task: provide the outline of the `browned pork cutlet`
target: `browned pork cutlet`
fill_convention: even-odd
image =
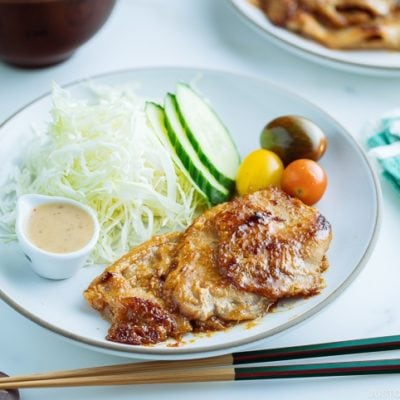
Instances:
[[[239,289],[219,273],[217,262],[217,252],[219,240],[215,224],[215,220],[219,213],[230,208],[231,203],[228,202],[212,208],[196,219],[192,225],[183,234],[177,247],[176,266],[168,275],[165,282],[165,289],[168,294],[178,306],[181,313],[193,322],[196,328],[204,330],[220,328],[235,322],[254,319],[264,314],[273,303],[267,298]]]
[[[219,272],[238,288],[244,291],[254,293],[274,301],[284,298],[296,296],[309,296],[317,293],[326,285],[322,273],[327,267],[326,255],[331,239],[331,227],[327,220],[315,209],[275,188],[270,189],[234,199],[227,207],[215,216],[214,223],[218,242],[216,246],[216,262]]]
[[[369,22],[375,17],[387,16],[396,8],[396,0],[298,0],[299,4],[299,7],[313,15],[323,23],[331,27],[338,28],[342,28],[362,23]]]
[[[319,42],[327,47],[335,49],[383,49],[400,50],[400,8],[396,0],[249,0],[261,9],[273,24],[284,27]]]
[[[274,24],[284,26],[292,19],[296,18],[297,13],[305,12],[320,20],[320,22],[332,27],[341,28],[360,23],[371,21],[372,18],[388,16],[396,10],[397,4],[396,0],[249,0],[255,5],[262,9],[268,17]]]
[[[185,332],[219,330],[242,321],[251,320],[262,316],[281,298],[296,296],[308,296],[318,293],[324,286],[323,272],[327,266],[325,256],[331,237],[330,225],[315,208],[309,207],[285,194],[279,189],[270,188],[251,195],[240,197],[212,208],[199,217],[182,233],[173,233],[155,237],[134,249],[117,261],[92,282],[84,294],[89,304],[112,323],[107,339],[130,344],[153,344],[172,338],[180,338]]]
[[[171,266],[176,245],[181,235],[180,233],[171,233],[154,237],[140,246],[132,250],[106,269],[101,275],[94,279],[84,293],[85,298],[92,307],[100,312],[111,324],[107,339],[118,342],[130,344],[151,344],[163,341],[170,337],[178,338],[183,334],[192,330],[190,323],[185,317],[178,313],[163,295],[163,282]]]
[[[300,33],[319,42],[327,47],[334,49],[379,49],[400,50],[400,9],[385,17],[379,17],[367,22],[356,25],[349,26],[342,29],[331,29],[323,24],[311,14],[304,12],[297,13],[296,17],[287,22],[287,27],[292,30]]]

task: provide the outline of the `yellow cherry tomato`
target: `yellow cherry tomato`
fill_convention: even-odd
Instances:
[[[264,149],[258,149],[247,155],[242,162],[238,170],[236,181],[236,187],[239,194],[242,195],[248,194],[272,186],[280,187],[284,166],[280,158],[274,152]]]

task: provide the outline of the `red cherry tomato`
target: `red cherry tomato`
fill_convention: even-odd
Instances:
[[[312,205],[319,201],[325,192],[327,185],[327,175],[323,168],[315,161],[307,159],[299,159],[290,163],[283,171],[281,185],[283,190],[294,197],[298,198],[308,205]]]

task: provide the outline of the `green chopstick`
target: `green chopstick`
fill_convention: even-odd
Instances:
[[[341,355],[363,353],[384,351],[400,349],[400,335],[389,336],[360,339],[305,345],[271,349],[250,351],[233,353],[233,365],[243,364],[286,360],[319,357]]]
[[[317,377],[357,375],[389,374],[400,373],[400,359],[388,359],[384,360],[376,360],[328,363],[293,365],[258,367],[235,368],[235,380],[255,380],[293,378]]]

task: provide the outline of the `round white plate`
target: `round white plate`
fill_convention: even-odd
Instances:
[[[271,24],[261,10],[250,4],[248,0],[229,0],[229,2],[242,18],[258,31],[274,43],[296,54],[316,62],[335,68],[343,69],[351,71],[377,75],[390,76],[400,75],[400,52],[381,50],[351,50],[347,51],[333,50],[325,47],[316,42],[307,39],[297,34]]]
[[[285,331],[315,314],[341,293],[354,278],[368,259],[376,239],[380,216],[380,194],[376,178],[362,150],[353,138],[336,122],[318,107],[299,97],[263,80],[217,71],[174,68],[155,68],[123,71],[93,78],[94,82],[106,84],[139,83],[138,94],[154,99],[162,99],[166,91],[173,91],[178,81],[189,82],[195,79],[197,88],[208,98],[230,130],[242,156],[259,146],[259,135],[265,123],[278,116],[286,114],[298,114],[309,118],[321,126],[328,138],[328,149],[321,161],[328,174],[329,186],[323,199],[319,202],[318,207],[331,223],[333,230],[333,240],[328,254],[330,267],[326,274],[327,287],[319,296],[293,301],[280,307],[253,324],[243,324],[227,330],[209,335],[195,336],[187,335],[180,346],[171,348],[171,343],[163,343],[153,346],[132,346],[105,341],[108,323],[86,304],[81,292],[102,269],[98,267],[85,267],[73,278],[62,281],[50,281],[35,275],[17,244],[0,244],[0,297],[16,310],[36,323],[68,339],[95,349],[128,357],[173,359],[202,357],[230,352]],[[45,95],[16,113],[0,129],[0,158],[2,162],[0,173],[0,189],[12,171],[15,164],[21,157],[21,147],[31,136],[31,123],[42,123],[50,118],[51,99],[49,95]],[[89,96],[84,83],[79,82],[68,86],[74,96]]]

